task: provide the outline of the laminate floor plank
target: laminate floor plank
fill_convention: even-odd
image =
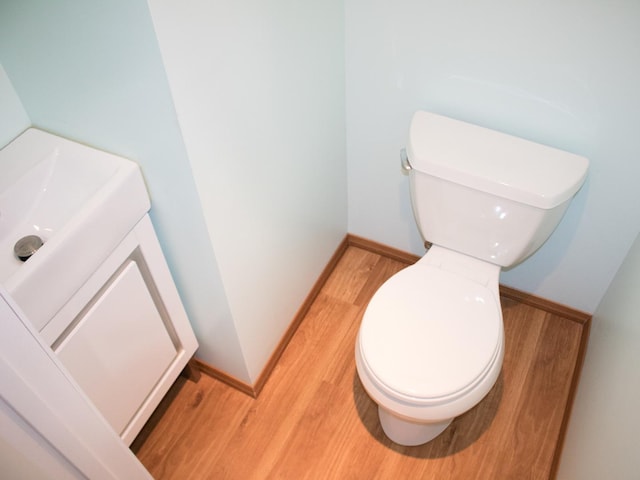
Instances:
[[[394,260],[388,259],[383,257],[378,260],[360,291],[358,295],[354,300],[354,304],[360,306],[366,306],[369,300],[377,290],[389,277],[406,267],[406,265]]]
[[[377,263],[381,260],[380,256],[362,249],[348,248],[339,261],[336,267],[323,286],[322,291],[327,295],[335,299],[354,304],[364,285],[369,281],[371,274]]]
[[[505,333],[505,355],[502,374],[485,399],[473,409],[454,420],[444,433],[424,446],[410,447],[397,446],[384,436],[377,417],[377,407],[364,390],[356,374],[354,348],[361,318],[369,298],[389,276],[407,266],[403,263],[351,246],[346,250],[295,333],[258,398],[253,399],[204,374],[197,384],[179,379],[131,448],[156,479],[335,479],[339,480],[382,479],[548,479],[550,473],[577,363],[583,325],[507,298],[502,299]]]

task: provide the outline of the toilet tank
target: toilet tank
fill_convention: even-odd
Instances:
[[[547,239],[559,223],[570,201],[583,184],[587,174],[588,160],[584,157],[502,133],[428,112],[418,111],[412,119],[407,150],[412,204],[417,224],[426,241],[505,267],[519,263],[538,249]]]

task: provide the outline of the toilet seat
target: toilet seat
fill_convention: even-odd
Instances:
[[[371,300],[364,315],[358,339],[362,363],[369,376],[381,390],[394,398],[418,405],[438,404],[452,401],[465,394],[483,380],[500,355],[503,337],[501,308],[497,294],[485,285],[429,264],[419,263],[400,271],[384,283]]]

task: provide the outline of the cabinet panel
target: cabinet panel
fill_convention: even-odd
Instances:
[[[78,383],[116,431],[121,434],[133,416],[176,357],[177,353],[136,262],[130,259],[112,279],[106,288],[101,291],[91,306],[76,320],[74,328],[56,349],[56,353]]]

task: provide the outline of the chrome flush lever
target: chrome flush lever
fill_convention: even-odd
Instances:
[[[406,150],[406,148],[402,148],[400,152],[401,164],[403,170],[409,173],[412,169],[412,167],[409,161],[408,156]]]

